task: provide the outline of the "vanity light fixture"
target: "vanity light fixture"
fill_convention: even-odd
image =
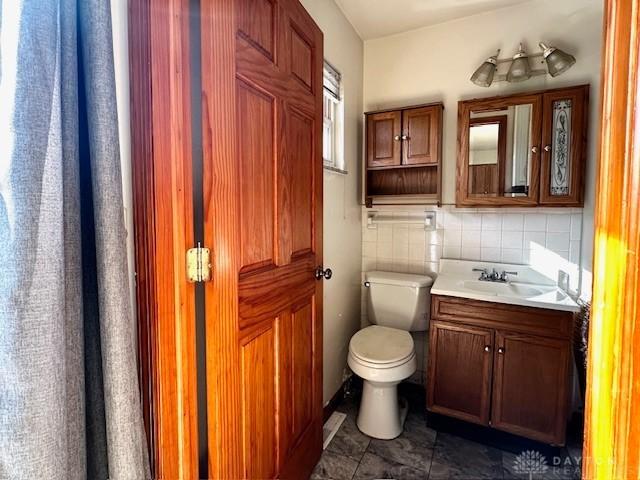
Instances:
[[[484,63],[475,71],[470,80],[476,85],[484,87],[488,87],[492,84],[495,72],[497,67],[498,57],[500,50],[497,50],[497,54],[486,59]]]
[[[576,61],[575,57],[555,47],[549,47],[543,41],[538,44],[543,51],[543,58],[545,59],[549,73],[552,77],[556,77],[564,72],[574,65]]]
[[[543,42],[539,42],[542,52],[530,55],[525,52],[522,44],[520,44],[519,50],[512,59],[498,59],[500,50],[497,51],[496,55],[489,57],[474,73],[471,78],[471,81],[478,86],[489,87],[494,81],[499,82],[506,81],[511,83],[524,81],[534,76],[546,75],[547,73],[553,77],[555,77],[567,71],[576,61],[575,57],[553,46],[549,46]],[[546,63],[547,69],[542,68],[532,69],[530,59],[538,59],[542,60]],[[500,64],[510,63],[507,74],[495,74]]]
[[[514,57],[506,77],[506,80],[511,83],[524,81],[529,79],[532,75],[528,55],[524,51],[522,44],[520,44],[518,53]]]

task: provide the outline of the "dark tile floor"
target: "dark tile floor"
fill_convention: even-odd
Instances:
[[[416,395],[415,388],[400,391],[405,397],[409,397],[411,407],[402,435],[395,439],[386,441],[370,438],[359,431],[356,425],[356,416],[360,395],[355,394],[343,402],[336,410],[348,414],[346,419],[323,454],[312,475],[312,480],[352,480],[393,479],[399,480],[482,479],[571,479],[580,478],[579,462],[581,453],[579,448],[570,446],[555,450],[553,456],[544,451],[546,464],[539,461],[531,463],[526,467],[519,467],[519,447],[503,449],[476,442],[441,430],[434,430],[428,426],[423,402]]]

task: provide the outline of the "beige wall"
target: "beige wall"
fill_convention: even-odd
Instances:
[[[361,224],[358,187],[361,156],[362,122],[363,42],[333,0],[300,0],[324,33],[324,57],[342,73],[345,99],[345,158],[347,175],[324,170],[324,265],[333,269],[334,277],[324,283],[324,319],[323,366],[324,380],[323,391],[324,403],[328,402],[342,384],[350,338],[360,327]]]
[[[392,36],[365,41],[364,84],[364,109],[368,110],[434,101],[444,101],[443,202],[451,205],[455,200],[457,105],[458,100],[587,83],[591,85],[590,133],[581,256],[584,273],[583,290],[590,290],[590,276],[593,246],[593,219],[597,128],[598,120],[602,18],[603,1],[599,0],[536,0],[530,2]],[[489,88],[476,87],[468,79],[478,65],[500,47],[503,51],[501,58],[515,54],[519,42],[523,42],[528,52],[537,53],[540,39],[573,53],[578,60],[571,70],[554,79],[548,76],[534,78],[520,84],[498,83]]]

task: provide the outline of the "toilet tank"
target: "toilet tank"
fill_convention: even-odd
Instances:
[[[378,271],[366,272],[367,300],[367,309],[369,321],[374,324],[395,328],[406,331],[424,331],[428,329],[428,325],[430,309],[430,291],[433,280],[428,276]]]

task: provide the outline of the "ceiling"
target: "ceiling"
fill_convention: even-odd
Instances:
[[[335,0],[338,5],[364,40],[381,37],[472,15],[513,5],[523,3],[530,0]]]

